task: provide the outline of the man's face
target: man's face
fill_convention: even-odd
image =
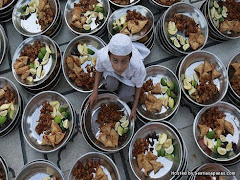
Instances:
[[[117,75],[121,75],[124,72],[128,65],[130,61],[130,55],[124,56],[119,56],[112,54],[108,55],[110,56],[110,60],[112,64],[112,66],[114,70]]]

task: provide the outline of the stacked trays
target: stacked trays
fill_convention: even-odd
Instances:
[[[157,94],[152,93],[156,98],[161,100],[162,102],[162,106],[161,111],[153,112],[148,111],[146,107],[146,103],[141,104],[139,103],[137,107],[137,115],[138,119],[145,123],[152,121],[169,121],[174,118],[175,115],[177,114],[180,103],[181,97],[181,90],[179,82],[177,78],[173,72],[169,69],[165,67],[158,65],[154,65],[146,68],[147,76],[146,74],[145,82],[146,82],[151,79],[153,83],[154,87],[155,86],[160,83],[161,91],[161,93]],[[169,98],[173,99],[174,103],[173,102],[173,107],[169,107]],[[168,86],[167,84],[163,84],[162,80],[163,78],[166,82],[169,81]],[[170,84],[172,84],[174,88],[170,90]],[[146,90],[145,95],[148,95],[148,92]],[[164,101],[167,101],[164,107]],[[140,95],[140,100],[141,98],[144,95]]]
[[[226,178],[230,180],[236,180],[238,179],[234,176],[230,174],[233,174],[225,167],[219,164],[213,163],[206,163],[208,164],[203,164],[202,166],[194,168],[191,172],[192,175],[188,176],[187,180],[193,180],[198,179],[199,176],[194,175],[197,174],[202,174],[200,173],[205,174],[203,173],[207,174],[208,173],[214,175],[213,177],[217,177],[216,175],[217,173],[221,173],[225,175],[222,175],[222,178]]]
[[[77,170],[79,171],[79,168],[82,166],[78,166],[81,164],[86,167],[87,163],[90,162],[92,163],[90,164],[99,164],[96,166],[100,165],[100,167],[103,171],[107,177],[108,179],[117,180],[121,180],[121,177],[116,165],[115,164],[112,160],[111,158],[104,154],[96,152],[89,152],[80,157],[74,164],[72,168],[68,177],[68,180],[75,180],[76,178],[74,175]]]
[[[13,74],[15,78],[28,92],[32,94],[36,94],[43,91],[47,91],[53,89],[57,84],[60,78],[61,64],[61,56],[60,49],[56,42],[46,36],[40,35],[41,36],[36,36],[28,38],[21,43],[16,50],[14,55],[13,58],[12,64]],[[39,59],[39,57],[37,54],[35,60],[33,60],[29,59],[30,53],[27,54],[22,56],[28,56],[28,63],[24,66],[30,66],[30,72],[32,72],[28,75],[33,77],[33,81],[31,77],[29,81],[27,78],[23,79],[22,78],[23,74],[21,75],[17,70],[16,72],[17,65],[17,61],[20,57],[22,52],[27,52],[26,47],[30,45],[33,46],[34,42],[35,43],[39,41],[42,44],[49,47],[50,51],[48,51],[50,55],[49,54],[49,58],[48,58],[44,56],[43,59]],[[37,74],[37,73],[39,66],[42,66],[40,73],[41,74]],[[45,50],[45,55],[47,54]]]
[[[136,4],[140,3],[141,0],[130,0],[130,4],[120,4],[113,1],[115,0],[109,0],[109,1],[111,5],[111,9],[116,10],[122,8],[124,8],[136,5]]]
[[[37,160],[35,160],[26,164],[20,171],[17,175],[15,179],[16,180],[36,179],[41,179],[48,178],[52,179],[64,180],[64,177],[62,171],[53,163],[47,160],[41,159]]]
[[[224,41],[229,40],[236,39],[240,37],[240,28],[235,29],[231,29],[231,27],[235,27],[233,26],[239,27],[239,22],[240,21],[232,18],[234,17],[229,17],[230,18],[230,22],[227,20],[228,18],[228,11],[235,11],[232,9],[228,9],[221,3],[225,2],[227,4],[229,3],[224,1],[218,0],[207,0],[202,4],[201,8],[200,8],[207,20],[208,25],[209,29],[209,36],[213,39],[217,41]],[[237,5],[231,5],[231,7],[235,7]],[[238,23],[238,24],[227,24],[229,23]],[[227,29],[223,27],[227,25]],[[238,2],[236,1],[236,3],[240,3]]]
[[[90,35],[80,35],[72,40],[67,46],[64,52],[63,58],[62,61],[63,72],[66,79],[70,86],[76,90],[80,92],[92,92],[93,88],[94,81],[91,81],[91,84],[87,84],[92,87],[87,88],[85,83],[80,84],[82,85],[77,85],[76,81],[78,81],[82,82],[82,79],[76,78],[74,82],[73,79],[70,78],[70,74],[74,73],[71,71],[67,62],[67,58],[72,57],[74,57],[73,56],[78,58],[78,61],[82,59],[83,62],[81,63],[80,67],[83,68],[84,73],[87,73],[87,68],[90,64],[90,66],[95,66],[96,62],[97,55],[97,51],[106,46],[106,43],[100,38],[96,36]],[[90,49],[92,53],[91,54],[84,52],[79,52],[79,50],[82,51],[85,47],[83,49],[84,43],[86,46],[86,48]],[[83,59],[88,56],[88,58],[87,59],[83,61]],[[91,77],[93,77],[93,73],[90,73]],[[78,47],[81,46],[81,48]]]
[[[129,149],[129,159],[131,168],[134,174],[139,180],[142,179],[181,179],[181,175],[171,175],[171,171],[178,172],[182,172],[186,171],[187,165],[187,159],[188,155],[186,146],[181,135],[175,126],[165,121],[161,121],[163,122],[158,122],[148,123],[139,129],[135,134],[131,142]],[[156,160],[164,165],[159,171],[155,173],[155,175],[153,171],[148,172],[147,178],[143,173],[145,169],[139,169],[135,152],[138,154],[143,152],[137,152],[137,148],[139,147],[135,144],[138,140],[143,138],[146,138],[149,143],[148,147],[146,146],[145,154],[150,151],[150,147],[154,155],[159,156]],[[165,146],[168,142],[169,147]],[[152,144],[149,142],[155,142]],[[173,149],[169,151],[172,147]],[[159,140],[158,137],[159,136]]]
[[[2,174],[2,177],[1,178],[5,179],[3,180],[8,180],[9,179],[8,176],[9,171],[8,170],[8,166],[4,158],[0,155],[0,174]]]
[[[26,106],[23,114],[21,126],[23,131],[24,138],[31,147],[37,151],[43,153],[48,153],[53,152],[58,150],[62,147],[66,145],[71,138],[75,128],[75,123],[76,115],[72,105],[69,100],[59,93],[52,91],[45,91],[34,96],[29,102]],[[47,145],[43,145],[43,134],[45,131],[37,133],[37,126],[40,127],[38,121],[40,118],[40,111],[43,107],[43,102],[48,102],[54,109],[51,114],[51,117],[55,116],[51,122],[50,120],[51,126],[51,132],[53,132],[52,128],[57,127],[58,132],[55,134],[60,134],[59,127],[64,135],[60,142],[56,143],[56,142]],[[60,117],[60,123],[58,121],[56,117]],[[63,116],[62,107],[65,113]],[[47,137],[48,141],[52,137]],[[64,123],[67,119],[68,121],[66,124]],[[56,106],[59,106],[57,111]],[[56,127],[56,122],[59,125]],[[46,119],[50,119],[47,116]],[[67,114],[67,117],[64,115]],[[53,134],[50,135],[53,137]],[[56,139],[57,142],[57,136]],[[66,127],[67,124],[67,129]]]
[[[151,4],[157,8],[162,9],[167,9],[168,8],[175,3],[181,2],[184,0],[180,0],[168,1],[170,2],[167,2],[171,4],[167,4],[166,0],[165,2],[162,0],[149,0],[150,4]]]
[[[240,112],[238,108],[229,103],[222,101],[210,107],[206,107],[200,110],[195,118],[193,126],[193,133],[195,141],[200,150],[207,158],[215,163],[221,164],[225,166],[228,166],[236,164],[240,162],[240,149],[239,151],[240,143],[240,136],[239,134],[240,130],[239,126],[240,120]],[[217,123],[221,126],[213,125],[213,121],[216,121],[216,119],[212,119],[211,114],[214,114],[214,117],[219,117],[222,119],[217,119]],[[223,118],[221,118],[221,114],[223,114]],[[229,129],[231,126],[232,130]]]
[[[15,129],[21,120],[22,115],[23,111],[23,101],[21,96],[16,86],[9,80],[5,78],[1,77],[0,80],[0,84],[1,94],[2,92],[2,88],[3,90],[5,86],[6,87],[14,94],[15,98],[16,99],[12,101],[14,106],[12,109],[12,106],[7,109],[5,107],[4,110],[1,110],[1,116],[4,116],[4,111],[6,112],[7,110],[7,115],[5,112],[5,117],[7,117],[7,118],[4,123],[0,125],[0,137],[3,137],[7,135]],[[6,97],[1,98],[2,99]],[[12,112],[12,113],[9,112],[13,111]],[[10,115],[11,113],[11,117]]]
[[[106,104],[113,103],[119,105],[122,109],[127,119],[129,118],[130,114],[130,110],[126,103],[120,100],[117,95],[114,94],[107,91],[99,91],[98,100],[91,110],[89,110],[89,106],[85,106],[91,94],[89,94],[83,102],[83,103],[80,110],[80,126],[83,136],[85,140],[94,150],[105,153],[113,153],[117,152],[127,146],[133,136],[135,123],[134,121],[130,121],[128,127],[128,135],[127,137],[122,144],[117,146],[118,147],[106,147],[99,141],[97,139],[100,132],[99,124],[96,122],[98,113],[99,113],[100,107],[102,103]]]
[[[17,0],[10,0],[4,5],[2,5],[4,6],[0,8],[0,23],[6,22],[10,20],[11,20],[12,16],[12,14],[15,4],[19,1]]]
[[[240,69],[240,53],[239,53],[231,59],[229,63],[227,68],[228,76],[229,87],[230,87],[228,92],[228,96],[231,102],[237,106],[239,109],[240,107],[240,94],[235,91],[234,89],[235,89],[238,87],[239,87],[239,81],[240,73],[239,75]],[[238,83],[235,83],[236,81],[237,80],[233,81],[233,79],[232,81],[233,77],[238,78]],[[237,67],[233,68],[232,64],[235,64],[236,66]],[[233,89],[233,84],[234,86],[238,86],[234,88]]]
[[[63,23],[61,9],[59,0],[48,0],[48,2],[54,14],[51,24],[46,27],[41,27],[40,23],[35,23],[40,20],[37,18],[36,11],[36,7],[40,7],[32,2],[32,0],[27,0],[25,1],[19,1],[16,5],[13,11],[12,16],[13,25],[18,32],[24,36],[30,37],[32,36],[45,35],[50,37],[53,38],[58,34],[61,29]],[[31,10],[26,9],[24,13],[26,14],[23,18],[22,16],[23,12],[22,14],[23,8],[27,5],[32,8],[31,9]]]
[[[143,6],[139,5],[134,5],[136,6],[132,6],[125,8],[120,9],[113,12],[109,18],[107,25],[109,39],[111,39],[114,34],[115,33],[113,29],[114,25],[113,25],[116,21],[117,19],[121,19],[122,16],[127,14],[128,9],[129,10],[131,11],[135,10],[145,17],[146,17],[148,21],[146,25],[142,28],[140,32],[133,34],[131,34],[129,35],[132,41],[142,43],[149,49],[151,50],[153,47],[155,38],[154,35],[154,17],[151,11],[147,8]],[[118,25],[123,26],[127,22]]]
[[[157,23],[155,30],[155,36],[159,44],[164,50],[173,55],[178,56],[185,55],[198,50],[202,49],[205,45],[207,41],[208,37],[208,29],[207,22],[204,16],[199,9],[190,4],[186,3],[176,3],[166,10],[160,18],[158,22]],[[198,43],[196,47],[195,45],[196,45],[194,38],[190,41],[189,35],[185,36],[186,30],[182,32],[172,25],[169,28],[169,23],[174,16],[175,15],[183,15],[194,19],[195,23],[199,26],[197,28],[201,30],[201,40],[198,41],[202,43],[200,44]],[[200,35],[196,35],[198,40],[198,38]]]
[[[5,57],[6,57],[8,49],[8,39],[4,30],[2,26],[0,24],[0,64],[1,64]]]
[[[72,32],[77,35],[83,35],[85,34],[90,35],[94,35],[99,37],[103,37],[106,32],[106,28],[108,19],[111,13],[110,5],[108,0],[98,0],[98,4],[95,6],[100,8],[97,9],[102,9],[99,11],[95,9],[97,8],[94,8],[94,12],[88,11],[84,13],[84,18],[86,18],[86,19],[82,25],[82,20],[78,19],[79,18],[74,19],[73,15],[74,9],[74,3],[78,3],[81,1],[77,0],[68,0],[65,7],[64,14],[65,21],[67,25]],[[102,23],[97,24],[95,23],[98,18],[98,22],[99,21],[100,13],[102,17],[101,22]],[[95,13],[99,13],[96,17]],[[76,23],[76,26],[72,25]]]
[[[181,61],[180,61],[178,66],[177,67],[176,73],[180,82],[182,92],[182,97],[185,101],[187,103],[191,105],[191,106],[200,107],[210,106],[215,104],[222,100],[226,94],[228,89],[228,77],[226,69],[224,65],[220,59],[215,55],[209,52],[205,51],[200,51],[196,52],[193,52],[188,55]],[[215,94],[214,94],[212,98],[205,102],[197,102],[195,98],[194,100],[190,94],[191,87],[190,89],[186,88],[186,83],[185,81],[190,78],[193,81],[191,82],[196,81],[196,82],[199,87],[200,83],[201,75],[194,69],[201,66],[198,65],[205,64],[205,60],[206,61],[210,64],[214,65],[214,69],[218,71],[221,75],[213,80],[213,82],[216,86],[218,90],[219,91]],[[194,85],[195,89],[198,87]],[[192,83],[190,82],[189,81],[188,85]]]

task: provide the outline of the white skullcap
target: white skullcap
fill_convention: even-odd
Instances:
[[[132,42],[129,36],[128,36],[124,34],[119,33],[115,35],[111,38],[111,39],[108,46],[109,46],[109,51],[113,54],[119,56],[124,56],[129,55],[132,51]]]

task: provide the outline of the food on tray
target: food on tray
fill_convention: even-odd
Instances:
[[[109,171],[100,163],[100,158],[98,162],[94,161],[94,163],[92,159],[91,160],[87,160],[86,164],[79,162],[77,163],[77,167],[73,169],[73,174],[76,178],[78,180],[108,180],[107,174],[104,174]]]
[[[164,158],[166,158],[171,161],[175,158],[174,151],[174,140],[170,138],[167,134],[163,133],[156,134],[155,132],[153,133],[148,135],[145,138],[141,138],[137,140],[134,144],[133,153],[133,157],[137,159],[138,168],[142,171],[143,171],[145,176],[148,176],[148,173],[154,172],[154,174],[158,173],[159,170],[165,166],[160,162]]]
[[[233,67],[234,70],[234,73],[230,80],[230,82],[232,86],[232,87],[236,93],[240,96],[240,63],[234,63],[230,65]]]
[[[216,1],[217,0],[211,0],[210,3],[210,14],[211,18],[214,23],[214,24],[220,31],[221,32],[226,34],[239,33],[240,31],[240,10],[239,12],[240,6],[240,2],[238,2],[235,0],[228,0],[224,1],[220,0]]]
[[[46,73],[45,70],[49,69],[49,61],[52,60],[52,53],[48,45],[40,42],[41,41],[35,41],[31,46],[31,44],[24,46],[24,50],[21,53],[19,57],[15,62],[14,65],[14,69],[17,75],[21,76],[21,80],[27,81],[29,83],[33,83],[43,78]]]
[[[128,136],[128,132],[129,128],[128,127],[130,122],[124,114],[124,111],[119,111],[121,110],[119,106],[118,105],[114,103],[109,103],[111,104],[102,104],[100,110],[98,114],[98,119],[95,121],[100,124],[100,134],[97,138],[99,141],[105,145],[105,147],[116,147],[121,144],[126,140]]]
[[[2,87],[4,88],[0,88],[0,128],[4,126],[4,124],[8,122],[13,119],[16,112],[17,107],[16,106],[17,101],[17,97],[14,92],[13,92],[6,86]]]
[[[127,5],[131,4],[134,0],[112,0],[112,2],[113,2],[120,5]]]
[[[219,92],[218,88],[214,82],[214,78],[215,79],[219,78],[222,74],[216,70],[214,65],[209,63],[207,60],[203,60],[205,61],[199,65],[194,69],[195,71],[192,77],[188,76],[185,72],[185,76],[183,81],[184,89],[189,92],[188,93],[191,98],[197,102],[203,104],[207,103],[211,103],[214,99],[214,98]]]
[[[8,4],[11,0],[0,0],[0,8],[2,8]]]
[[[95,77],[96,70],[95,69],[96,61],[97,57],[95,51],[84,43],[85,44],[78,44],[76,52],[72,52],[72,55],[68,56],[66,60],[68,68],[69,68],[69,78],[73,80],[79,88],[80,87],[85,88],[89,90],[93,88]]]
[[[6,180],[6,175],[2,164],[0,164],[0,180]]]
[[[139,102],[140,104],[144,104],[146,107],[147,111],[154,112],[161,112],[162,110],[162,106],[164,106],[167,110],[168,106],[169,108],[173,108],[175,104],[175,99],[176,99],[174,83],[169,79],[164,77],[160,79],[162,80],[155,85],[153,85],[152,79],[147,80],[143,85],[142,89],[141,90]],[[156,97],[159,96],[158,98]]]
[[[132,35],[138,33],[143,30],[144,26],[145,27],[149,20],[144,16],[140,13],[135,10],[131,11],[132,10],[127,10],[127,14],[123,15],[118,19],[117,18],[113,24],[113,30],[112,34],[121,33],[128,35]]]
[[[21,19],[26,20],[32,16],[35,17],[37,17],[37,19],[35,23],[40,25],[42,31],[46,29],[50,26],[53,21],[55,13],[53,9],[51,7],[48,1],[49,0],[33,0],[28,4],[24,5],[21,10]]]
[[[59,179],[55,177],[57,176],[52,175],[44,178],[42,179],[44,180],[57,180]]]
[[[232,122],[226,116],[226,114],[222,113],[217,107],[213,107],[211,108],[210,108],[205,112],[201,115],[201,121],[198,125],[198,127],[200,131],[200,138],[199,143],[200,145],[207,154],[215,158],[228,158],[236,155],[237,146],[233,139],[235,131]]]
[[[70,123],[68,119],[69,117],[68,108],[64,106],[61,106],[59,102],[57,101],[47,102],[49,101],[44,101],[42,104],[42,108],[40,111],[40,116],[38,122],[38,124],[35,129],[38,135],[44,134],[42,138],[42,145],[47,145],[55,147],[55,145],[58,145],[64,138],[69,129],[69,125]]]
[[[173,18],[169,21],[168,26],[168,34],[169,32],[171,42],[175,45],[174,46],[185,51],[186,51],[190,48],[193,50],[195,50],[199,48],[204,44],[205,40],[205,36],[203,35],[199,26],[195,21],[193,18],[186,16],[182,14],[175,14]]]
[[[85,32],[89,32],[95,29],[105,21],[105,15],[106,13],[104,12],[103,3],[97,0],[80,0],[80,2],[78,3],[74,3],[74,7],[71,12],[71,16],[72,18],[71,23],[74,27],[85,30],[83,31]]]
[[[182,1],[180,0],[157,0],[158,3],[164,5],[169,6],[174,5],[172,4]]]

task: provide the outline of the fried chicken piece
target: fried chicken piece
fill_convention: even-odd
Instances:
[[[68,56],[67,59],[67,65],[70,70],[73,71],[74,66],[74,62],[73,58]]]
[[[15,73],[19,75],[24,73],[26,71],[30,69],[30,66],[28,65],[26,66],[24,66],[14,70],[17,72]]]
[[[151,165],[149,161],[148,162],[146,158],[143,159],[143,164],[144,172],[145,176],[148,176],[148,172],[153,170],[153,166]]]
[[[55,146],[56,135],[55,134],[53,135],[47,135],[47,138],[50,143],[54,148]]]
[[[54,135],[56,135],[55,143],[56,145],[60,143],[63,139],[65,136],[66,132],[62,133],[63,132],[58,132]]]
[[[143,162],[145,155],[142,153],[137,155],[137,160],[138,168],[141,170],[143,167]]]
[[[118,142],[119,136],[117,132],[113,129],[111,129],[110,133],[112,143],[113,141],[113,145],[114,147],[118,146]]]
[[[163,167],[164,167],[162,163],[158,162],[155,160],[151,160],[150,163],[153,167],[154,171],[154,175],[155,174]]]
[[[234,133],[234,128],[231,122],[225,120],[224,122],[224,126],[227,131],[233,135]]]
[[[148,161],[157,160],[159,158],[155,155],[150,151],[149,151],[146,156],[146,157]]]
[[[236,71],[240,69],[240,63],[232,63],[231,65],[234,69]]]
[[[212,71],[213,68],[211,64],[206,60],[204,62],[204,71],[202,72],[208,72]]]
[[[140,32],[144,27],[147,23],[149,21],[147,20],[131,20],[129,21],[128,22],[128,30],[133,34]]]
[[[225,131],[224,127],[225,126],[221,125],[216,128],[214,130],[218,138],[220,138],[220,134],[221,136]]]
[[[101,133],[97,139],[102,143],[105,145],[106,144],[108,140],[107,139],[107,135],[102,133],[102,135]]]
[[[234,26],[234,22],[233,21],[225,20],[221,23],[220,27],[220,31],[222,32],[231,31],[232,30]]]
[[[62,132],[62,131],[59,125],[57,125],[59,124],[54,121],[52,121],[51,127],[51,131],[52,135],[59,133],[57,132]]]
[[[28,71],[23,72],[21,76],[22,81],[23,80],[27,78],[30,74],[30,70],[26,70]]]
[[[122,30],[121,29],[120,33],[128,35],[130,34],[130,31],[128,30],[128,26],[124,26]]]
[[[221,76],[222,74],[219,72],[214,68],[212,72],[212,80],[213,80]]]
[[[205,83],[212,80],[211,78],[211,74],[207,73],[209,72],[204,72],[200,77],[199,81],[202,83]]]
[[[80,67],[81,67],[81,62],[78,56],[71,55],[72,58],[76,64]]]
[[[148,92],[148,96],[147,97],[148,101],[152,102],[153,103],[157,101],[157,99],[153,94]]]
[[[39,0],[38,11],[40,11],[44,10],[45,5],[46,7],[47,1],[48,0]]]
[[[76,27],[80,29],[84,28],[83,27],[83,24],[79,21],[75,21],[77,22],[71,23],[71,24]]]
[[[81,19],[81,15],[83,11],[81,7],[74,7],[72,10],[71,14],[72,16],[72,22],[80,21]]]
[[[206,135],[209,131],[209,127],[205,125],[198,124],[198,126],[200,130],[200,136],[202,137]]]
[[[204,64],[202,62],[201,64],[197,66],[194,70],[200,74],[200,77],[202,75],[204,68]]]
[[[81,68],[74,62],[74,65],[73,70],[77,76],[80,76],[80,73],[84,70]]]
[[[103,169],[99,166],[101,165],[99,165],[96,170],[96,175],[94,179],[92,180],[108,180],[107,176],[104,174]]]
[[[160,83],[157,83],[154,87],[154,88],[151,92],[155,94],[161,94],[161,88]]]
[[[4,89],[0,89],[0,100],[4,97],[5,93]]]

